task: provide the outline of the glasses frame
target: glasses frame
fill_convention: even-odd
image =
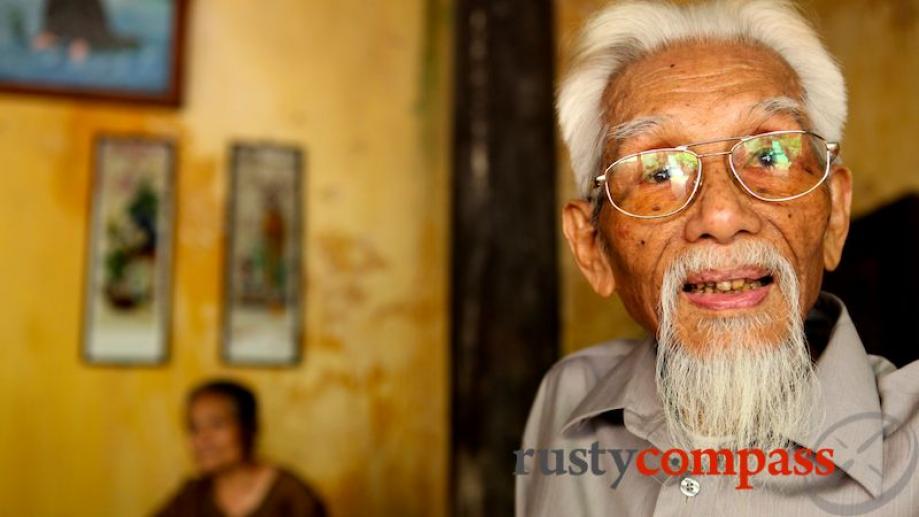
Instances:
[[[628,216],[643,219],[655,219],[669,217],[680,212],[690,205],[702,183],[703,173],[702,158],[710,156],[728,156],[728,163],[734,178],[747,193],[757,199],[768,202],[781,202],[793,200],[805,196],[824,183],[839,153],[839,143],[829,141],[814,132],[803,130],[781,130],[753,135],[716,139],[682,145],[676,147],[652,149],[626,155],[616,160],[605,169],[603,174],[594,178],[594,189],[602,186],[611,205],[620,212]],[[804,192],[791,196],[773,199],[763,197],[755,193],[744,183],[735,167],[732,157],[735,150],[744,143],[752,139],[787,134],[805,134],[815,137],[823,142],[826,148],[826,165],[823,175],[818,182]],[[655,215],[640,215],[631,213],[620,207],[613,200],[609,188],[608,176],[611,170],[622,162],[639,157],[646,154],[666,151],[687,152],[695,156],[698,164],[693,189],[682,206],[668,213]],[[704,153],[697,153],[690,148],[737,140],[737,142],[727,151]]]

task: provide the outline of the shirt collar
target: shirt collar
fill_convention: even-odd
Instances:
[[[822,293],[809,319],[825,315],[826,311],[839,314],[830,330],[828,343],[816,362],[816,374],[820,388],[819,410],[823,412],[823,425],[812,436],[795,438],[797,443],[810,449],[833,448],[833,463],[876,497],[881,491],[883,467],[883,422],[874,372],[866,352],[843,303],[832,294]],[[654,341],[648,338],[634,348],[592,388],[573,411],[561,429],[562,433],[587,420],[612,410],[624,410],[624,424],[630,431],[660,448],[669,448],[669,440],[662,422],[663,409],[656,395]]]

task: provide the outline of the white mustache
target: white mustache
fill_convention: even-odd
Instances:
[[[798,315],[798,279],[793,267],[775,246],[763,241],[745,240],[727,247],[714,246],[694,247],[679,255],[670,265],[663,282],[658,315],[662,321],[665,314],[673,314],[678,299],[676,295],[691,274],[709,270],[735,268],[751,266],[767,270],[773,277],[785,298],[794,302],[794,314]]]

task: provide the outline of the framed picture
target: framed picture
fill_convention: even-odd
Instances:
[[[0,90],[15,92],[49,94],[172,105],[179,105],[181,94],[187,0],[0,0]]]
[[[233,146],[229,181],[230,191],[227,207],[227,239],[225,265],[225,293],[222,356],[229,364],[263,366],[282,366],[297,364],[301,358],[302,318],[301,276],[302,216],[302,154],[298,148],[268,144],[238,144]]]
[[[83,356],[88,363],[101,364],[154,365],[167,361],[169,340],[173,226],[175,200],[174,185],[175,151],[170,141],[135,137],[102,137],[97,140],[90,210],[89,239],[84,293]]]

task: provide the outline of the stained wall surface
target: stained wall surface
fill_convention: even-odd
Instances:
[[[409,0],[397,2],[194,0],[190,20],[186,103],[178,110],[28,96],[0,95],[0,459],[0,513],[7,516],[128,516],[148,514],[191,472],[179,411],[187,388],[207,376],[230,375],[253,384],[261,397],[265,429],[261,451],[312,481],[334,515],[441,515],[446,509],[448,419],[446,253],[450,14],[445,0]],[[79,342],[92,142],[101,133],[158,135],[174,138],[178,146],[178,200],[171,359],[163,368],[90,367],[80,361]],[[278,141],[303,146],[307,155],[307,180],[303,199],[305,219],[305,360],[290,369],[226,368],[218,359],[228,146],[235,139]]]

